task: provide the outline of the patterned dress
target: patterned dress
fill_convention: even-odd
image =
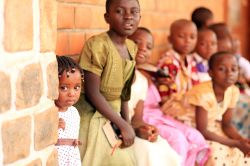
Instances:
[[[208,130],[217,134],[224,137],[227,137],[222,130],[221,124],[222,116],[228,108],[235,108],[239,95],[239,91],[237,87],[233,86],[229,87],[225,92],[224,99],[221,103],[217,103],[217,102],[212,86],[212,82],[208,81],[200,84],[194,87],[188,92],[188,96],[190,104],[203,107],[208,113]],[[249,165],[250,161],[250,158],[244,158],[244,154],[237,148],[232,148],[213,141],[208,141],[209,144],[212,150],[212,154],[207,163],[205,164],[208,166],[223,166],[221,165],[230,166],[240,166]]]
[[[250,96],[246,94],[242,93],[241,93],[238,101],[236,107],[238,107],[234,110],[233,115],[233,120],[232,118],[233,123],[238,130],[241,135],[246,138],[249,138],[250,140]]]
[[[69,107],[67,111],[63,112],[59,112],[59,118],[62,118],[65,122],[65,129],[58,129],[58,139],[63,138],[74,139],[78,139],[79,132],[80,118],[80,117],[76,108],[72,106],[70,107]],[[74,147],[75,146],[63,145],[59,145],[61,146],[56,146],[58,153],[59,166],[81,166],[80,154],[78,146]]]
[[[137,161],[137,166],[180,166],[181,157],[172,149],[166,140],[165,140],[160,136],[158,136],[157,141],[153,142],[149,142],[148,140],[142,139],[138,137],[135,138],[134,146],[136,159]],[[131,93],[131,100],[129,101],[130,119],[133,117],[134,113],[134,109],[136,105],[139,100],[143,100],[144,101],[146,97],[148,88],[148,81],[137,69],[135,73],[136,77],[134,84],[133,82]]]
[[[120,113],[121,109],[121,101],[128,101],[130,97],[130,89],[132,84],[135,62],[135,57],[137,49],[136,45],[130,40],[126,40],[126,45],[128,49],[131,59],[122,59],[116,48],[107,33],[102,33],[92,37],[85,43],[80,59],[80,66],[85,70],[93,73],[100,77],[101,80],[100,85],[100,92],[109,103],[114,112]],[[117,148],[112,156],[111,153],[112,149],[104,133],[102,128],[108,120],[94,108],[89,101],[86,100],[83,92],[76,106],[78,109],[81,119],[80,134],[79,138],[83,143],[80,150],[83,163],[84,166],[133,166],[137,164],[134,155],[133,146],[126,148]]]

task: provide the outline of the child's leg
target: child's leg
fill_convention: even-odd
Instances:
[[[188,151],[186,159],[186,165],[190,165],[195,163],[195,161],[197,161],[199,165],[203,165],[205,163],[209,156],[210,152],[209,146],[206,141],[205,139],[199,131],[194,128],[193,128],[173,119],[170,119],[168,120],[174,123],[175,123],[175,127],[182,133],[185,138],[187,142],[188,147]]]
[[[186,162],[188,153],[188,150],[189,146],[187,141],[185,137],[182,132],[175,128],[170,126],[168,126],[164,124],[159,124],[161,125],[157,125],[157,127],[159,130],[159,134],[165,139],[166,139],[171,146],[181,157],[182,161],[182,166]]]

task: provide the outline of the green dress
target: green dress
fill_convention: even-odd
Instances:
[[[126,40],[126,45],[132,60],[122,59],[113,43],[107,33],[103,33],[89,39],[85,44],[80,59],[80,65],[84,70],[89,71],[101,77],[100,91],[111,106],[115,112],[119,113],[121,109],[121,101],[127,101],[130,97],[130,89],[134,72],[136,50],[136,46],[131,40]],[[83,145],[79,147],[81,152],[82,162],[83,166],[132,166],[137,164],[134,156],[133,147],[125,148],[123,149],[117,148],[112,156],[111,153],[112,149],[105,136],[102,127],[108,120],[100,114],[85,98],[84,92],[83,92],[76,106],[81,117],[81,121],[79,138],[83,143]]]

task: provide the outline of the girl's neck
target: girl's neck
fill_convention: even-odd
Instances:
[[[216,83],[212,83],[213,89],[217,102],[220,102],[224,100],[224,94],[227,88],[224,88],[215,84]]]
[[[63,107],[58,107],[58,112],[66,112],[68,109],[68,107],[62,108]]]
[[[118,45],[124,45],[125,42],[127,38],[127,36],[121,36],[117,34],[117,33],[112,30],[110,30],[107,32],[111,40]]]

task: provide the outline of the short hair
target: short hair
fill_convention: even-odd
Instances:
[[[210,70],[213,69],[215,63],[218,58],[222,56],[228,54],[226,55],[231,55],[237,59],[233,54],[233,53],[225,51],[220,51],[222,52],[217,52],[212,55],[209,59],[208,61],[208,65]]]
[[[147,28],[145,27],[138,27],[137,30],[141,30],[146,32],[150,34],[151,35],[152,35],[151,31]]]
[[[216,23],[209,26],[208,28],[215,32],[218,39],[220,39],[228,37],[232,38],[231,37],[231,35],[228,27],[226,23],[220,22],[222,23]]]
[[[111,5],[113,1],[116,1],[114,0],[106,0],[106,6],[105,4],[106,12],[107,13],[108,13]],[[138,3],[140,6],[139,1],[139,0],[136,0]]]
[[[77,70],[76,69],[80,71],[82,81],[83,79],[83,70],[74,60],[69,57],[65,56],[56,56],[57,61],[58,65],[58,77],[60,78],[65,70],[68,78],[69,76],[68,72],[73,73]]]
[[[170,26],[170,35],[172,35],[172,32],[176,29],[183,28],[183,26],[190,25],[194,26],[197,30],[197,28],[194,23],[190,20],[186,19],[177,19],[179,20],[175,20]]]
[[[211,10],[207,8],[203,7],[199,7],[195,9],[192,13],[191,18],[192,20],[196,25],[198,29],[202,28],[205,24],[205,22],[209,19],[213,17],[213,14]]]

